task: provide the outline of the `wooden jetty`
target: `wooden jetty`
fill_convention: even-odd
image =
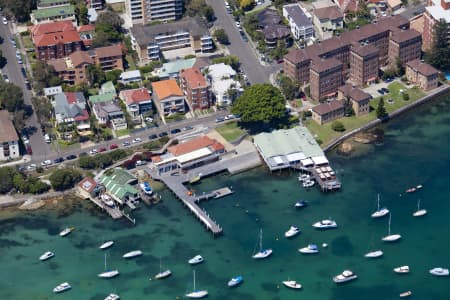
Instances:
[[[117,207],[110,207],[104,204],[103,204],[101,200],[93,197],[89,197],[90,200],[95,204],[104,210],[114,219],[119,219],[124,216],[123,215],[122,211]]]
[[[225,187],[223,188],[217,189],[208,193],[204,193],[201,195],[192,195],[196,198],[195,200],[197,203],[203,200],[207,200],[212,198],[215,199],[221,198],[232,194],[235,193],[229,187]]]

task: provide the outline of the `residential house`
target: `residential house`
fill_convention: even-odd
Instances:
[[[77,188],[76,191],[79,196],[84,199],[88,199],[92,197],[96,197],[99,191],[99,187],[96,181],[91,177],[85,177],[77,184]]]
[[[188,68],[180,71],[180,85],[186,97],[187,102],[191,109],[195,110],[198,109],[205,109],[209,108],[211,104],[210,85],[205,78],[199,69],[195,68]]]
[[[234,100],[239,97],[243,90],[240,83],[236,78],[236,71],[230,66],[223,63],[211,65],[206,69],[207,77],[209,81],[211,86],[211,90],[215,97],[215,103],[219,106],[226,106],[231,105]]]
[[[264,36],[264,40],[266,44],[267,48],[272,49],[276,48],[278,46],[279,42],[283,41],[284,42],[286,47],[291,45],[292,43],[291,33],[289,28],[287,26],[283,25],[271,25],[273,26],[268,26],[261,30]]]
[[[362,0],[337,0],[336,3],[339,7],[340,9],[343,13],[350,12],[357,12],[359,8],[359,2]]]
[[[406,67],[405,71],[407,80],[412,83],[427,91],[438,87],[439,79],[439,71],[430,65],[419,60],[413,60],[406,63]]]
[[[52,103],[57,128],[58,126],[64,134],[66,138],[70,138],[72,129],[76,129],[78,132],[89,130],[90,128],[89,114],[86,108],[86,101],[83,93],[79,92],[64,92],[56,95]]]
[[[301,4],[295,4],[283,5],[283,16],[287,19],[293,36],[295,40],[302,40],[306,42],[314,37],[314,27],[311,21],[311,15],[304,9],[299,5]]]
[[[391,12],[395,12],[396,10],[400,9],[401,5],[402,5],[402,1],[400,0],[387,0],[387,5],[389,9]]]
[[[420,33],[414,30],[410,29],[408,30],[397,30],[392,33],[389,42],[389,52],[388,50],[389,61],[391,64],[395,64],[398,57],[403,64],[411,60],[420,59],[421,55],[421,50],[422,38]]]
[[[162,1],[154,0],[125,0],[125,14],[131,21],[132,25],[139,24],[146,24],[155,21],[160,21],[164,22],[177,20],[182,17],[184,5],[182,0],[166,0]]]
[[[114,85],[112,81],[108,81],[104,83],[100,86],[99,94],[112,94],[116,95],[117,93]]]
[[[111,126],[115,130],[120,130],[127,129],[127,123],[124,114],[117,101],[104,101],[100,102],[95,102],[92,106],[92,110],[97,120],[99,125],[106,126]]]
[[[36,58],[45,61],[53,59],[62,58],[68,56],[74,52],[82,49],[83,44],[79,34],[73,25],[70,21],[62,21],[60,22],[46,23],[33,26],[30,31],[32,40],[35,46]]]
[[[313,61],[310,71],[310,88],[311,98],[318,101],[322,100],[328,97],[333,97],[337,91],[338,87],[342,85],[343,81],[342,70],[343,67],[341,62],[334,58],[324,60],[320,59]]]
[[[50,101],[54,101],[54,97],[55,95],[63,92],[61,86],[54,86],[52,87],[45,88],[43,89],[44,93],[44,96]]]
[[[161,79],[178,79],[181,70],[191,68],[193,67],[196,61],[196,58],[191,58],[187,59],[180,59],[169,62],[163,64],[161,68],[158,69],[153,72],[153,75],[158,77]]]
[[[192,52],[205,54],[213,50],[213,44],[212,39],[206,26],[202,24],[197,20],[192,18],[186,18],[180,21],[168,23],[145,26],[141,25],[133,26],[130,31],[132,46],[137,52],[141,64],[145,64],[152,60],[159,60],[164,54],[164,52],[178,49],[191,48]]]
[[[138,123],[142,123],[142,115],[146,112],[150,111],[152,109],[152,105],[151,94],[147,88],[139,88],[137,89],[123,90],[119,93],[119,97],[126,105],[127,110],[134,122]]]
[[[102,10],[104,7],[104,0],[86,0],[86,5],[89,9],[90,8],[97,10]]]
[[[19,138],[12,122],[9,112],[6,110],[0,110],[0,142],[1,146],[0,151],[0,160],[4,161],[5,160],[14,159],[20,157],[19,146]]]
[[[82,41],[83,45],[85,48],[89,48],[92,45],[93,39],[95,35],[95,25],[91,24],[89,24],[85,25],[79,26],[77,30],[79,34]]]
[[[67,57],[47,61],[47,64],[53,66],[56,73],[59,78],[65,83],[71,85],[76,85],[89,82],[88,73],[87,67],[95,62],[93,60],[86,51],[75,51]]]
[[[372,99],[371,95],[358,88],[353,86],[350,84],[346,84],[338,88],[338,100],[347,101],[351,106],[356,116],[359,116],[367,114],[370,112],[370,100]]]
[[[70,4],[70,0],[39,0],[37,4],[37,9],[42,9],[46,8],[53,7],[65,6]]]
[[[344,21],[343,14],[336,5],[315,9],[313,13],[313,22],[318,30],[318,36],[323,40],[325,32],[334,32],[337,30],[343,30]]]
[[[423,46],[425,50],[430,49],[433,43],[433,39],[434,27],[436,23],[440,20],[444,20],[448,24],[448,28],[447,43],[450,47],[450,2],[447,0],[428,0],[427,3],[428,6],[425,9],[424,15],[423,36]]]
[[[69,5],[50,7],[43,8],[34,10],[30,13],[31,22],[35,25],[43,23],[50,23],[56,21],[63,21],[67,20],[73,22],[71,23],[76,24],[75,9],[73,5],[69,4]]]
[[[182,91],[174,79],[165,80],[156,82],[152,82],[153,98],[155,102],[155,105],[161,115],[166,115],[174,113],[185,113],[185,97]]]
[[[279,14],[277,10],[273,9],[267,8],[258,13],[257,18],[258,22],[257,23],[259,29],[263,29],[267,27],[269,27],[273,25],[277,25],[282,23],[282,19]]]
[[[157,170],[158,174],[166,173],[176,169],[187,170],[198,167],[219,159],[220,155],[225,152],[225,147],[220,143],[217,140],[209,138],[208,136],[202,135],[186,141],[182,141],[178,144],[174,146],[168,147],[166,154],[152,157],[152,161],[151,168]]]
[[[343,101],[337,100],[332,100],[334,101],[323,103],[317,105],[312,108],[312,119],[316,122],[321,125],[343,117],[345,112],[344,105]]]
[[[99,47],[89,51],[90,56],[94,59],[96,64],[100,66],[103,71],[106,72],[118,69],[124,71],[122,46],[120,44],[116,44],[111,46]]]
[[[120,78],[119,76],[119,81],[124,84],[139,83],[143,82],[142,81],[142,77],[141,74],[139,70],[131,70],[133,71],[128,71],[121,73]]]
[[[139,191],[135,187],[138,182],[137,178],[133,175],[120,167],[117,167],[112,170],[112,174],[103,173],[100,177],[99,183],[103,186],[107,194],[111,196],[117,202],[122,205],[129,201],[134,201],[140,198]]]
[[[372,45],[358,44],[354,44],[351,49],[350,56],[350,78],[356,85],[361,86],[367,85],[373,83],[378,79],[379,65],[379,49]]]

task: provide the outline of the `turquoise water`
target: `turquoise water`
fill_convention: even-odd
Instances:
[[[449,245],[450,175],[450,99],[425,106],[390,122],[383,128],[386,132],[383,144],[361,147],[362,151],[348,158],[332,154],[328,157],[344,185],[342,192],[322,195],[317,189],[305,190],[298,185],[296,174],[287,172],[270,174],[262,168],[234,176],[221,175],[203,180],[195,189],[200,192],[231,185],[236,193],[229,197],[201,204],[224,228],[224,236],[214,239],[168,190],[162,191],[163,202],[150,208],[144,206],[136,212],[137,226],[133,227],[124,221],[111,221],[87,202],[66,201],[62,204],[49,204],[45,209],[33,212],[4,211],[0,216],[0,299],[102,299],[111,292],[119,293],[122,299],[176,299],[192,289],[192,268],[186,261],[197,254],[202,254],[206,261],[196,267],[197,287],[208,290],[212,299],[397,299],[400,292],[413,290],[413,299],[450,299],[449,278],[436,278],[428,274],[428,270],[437,266],[450,267]],[[392,211],[392,233],[401,233],[402,240],[393,244],[382,243],[380,239],[387,234],[387,218],[375,220],[369,216],[375,210],[377,193],[381,194],[381,202]],[[117,243],[108,250],[108,267],[120,269],[121,274],[112,280],[102,280],[96,275],[104,269],[103,252],[97,247],[106,239],[114,239]],[[259,228],[263,228],[263,244],[275,251],[268,260],[256,261],[251,258],[256,245]],[[350,268],[360,277],[355,281],[339,287],[332,282],[332,276]],[[334,218],[340,227],[336,230],[318,231],[310,227],[313,222],[329,217]],[[297,250],[311,242],[330,245],[315,256],[302,256]],[[160,281],[148,280],[158,272],[160,257],[164,266],[172,270],[172,277]],[[302,234],[287,241],[283,235],[292,223],[301,226]],[[64,281],[70,282],[74,289],[59,295],[52,294],[52,288]],[[422,218],[411,217],[419,197],[429,214]],[[299,291],[288,290],[280,282],[289,278],[299,281],[304,287]],[[225,284],[234,275],[244,275],[244,284],[229,290]],[[377,261],[363,258],[364,253],[381,248],[385,256]],[[132,260],[121,259],[124,252],[140,248],[145,255]],[[396,275],[391,269],[401,265],[410,265],[411,274]],[[299,198],[309,200],[310,206],[302,210],[294,210],[293,205]],[[405,189],[421,183],[425,187],[416,194],[401,195]],[[66,226],[75,226],[76,230],[66,238],[59,237],[57,233]],[[47,262],[39,262],[38,257],[49,249],[57,255]]]

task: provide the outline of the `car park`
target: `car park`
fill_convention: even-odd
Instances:
[[[54,159],[54,162],[55,164],[60,163],[64,161],[64,158],[63,157],[59,157],[59,158]]]
[[[76,155],[71,154],[71,155],[66,156],[66,160],[71,160],[76,159]]]
[[[162,132],[158,134],[159,137],[163,137],[168,135],[168,133],[166,132]]]
[[[175,129],[173,129],[169,132],[172,134],[176,134],[181,132],[181,130],[177,128]]]
[[[149,135],[148,139],[149,137],[149,140],[153,140],[158,138],[159,137],[155,134],[151,134],[153,135]]]
[[[111,144],[109,148],[111,149],[111,150],[119,148],[118,147],[118,145],[116,144],[112,144],[112,146]]]

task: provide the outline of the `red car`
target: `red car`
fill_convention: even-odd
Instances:
[[[103,147],[104,148],[101,148],[97,151],[100,152],[105,152],[107,149]]]
[[[32,149],[30,145],[28,145],[26,149],[26,151],[28,155],[32,155],[33,153]]]
[[[111,150],[119,148],[118,147],[118,145],[116,144],[112,144],[110,147]]]

